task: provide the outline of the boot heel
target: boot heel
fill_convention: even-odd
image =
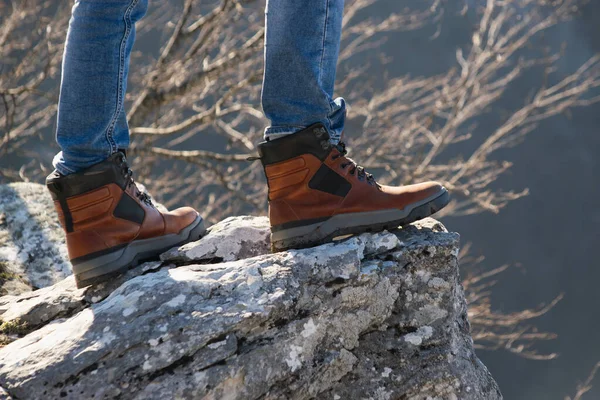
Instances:
[[[102,283],[108,281],[117,276],[127,271],[133,265],[133,260],[126,258],[127,246],[121,246],[121,248],[104,254],[93,254],[83,259],[75,259],[71,261],[77,287],[82,288],[90,285]]]

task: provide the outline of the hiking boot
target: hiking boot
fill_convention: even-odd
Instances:
[[[78,173],[64,176],[55,171],[47,177],[46,183],[51,193],[61,224],[65,230],[68,250],[78,288],[106,281],[143,261],[157,257],[168,249],[200,238],[205,232],[203,220],[194,209],[186,207],[163,213],[156,208],[148,195],[139,191],[133,179],[124,153],[118,151],[105,161]]]
[[[372,176],[346,156],[345,144],[341,142],[337,145],[330,144],[328,131],[319,123],[293,134],[276,140],[259,143],[260,158],[268,181],[269,216],[271,227],[271,242],[273,251],[307,247],[325,243],[338,236],[391,229],[428,217],[446,206],[449,201],[449,192],[438,182],[429,182],[412,185],[395,187],[378,184]]]

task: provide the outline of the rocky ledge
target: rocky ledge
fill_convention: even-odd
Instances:
[[[263,217],[233,217],[214,225],[202,240],[165,253],[159,261],[143,264],[109,284],[77,290],[71,277],[43,289],[0,298],[1,337],[5,344],[0,350],[0,398],[27,399],[98,399],[107,398],[134,399],[502,399],[496,383],[474,353],[457,261],[459,237],[431,218],[393,232],[366,234],[310,249],[268,254],[268,221]]]

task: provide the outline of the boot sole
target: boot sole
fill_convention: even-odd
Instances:
[[[183,229],[177,234],[170,234],[155,238],[137,240],[127,244],[91,254],[86,256],[71,260],[77,288],[81,288],[91,285],[105,282],[121,274],[143,262],[158,258],[159,255],[172,248],[201,238],[206,231],[202,217],[198,216],[195,221]]]
[[[315,223],[283,229],[272,227],[271,242],[272,251],[275,252],[310,247],[326,243],[332,241],[335,237],[368,232],[376,232],[388,229],[392,229],[409,224],[432,215],[446,206],[450,200],[450,194],[444,187],[443,191],[419,202],[412,204],[404,209],[390,209],[356,213],[339,214],[322,221]]]

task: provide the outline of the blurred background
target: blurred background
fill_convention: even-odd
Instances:
[[[600,3],[580,0],[347,0],[336,92],[350,103],[346,137],[352,156],[384,183],[403,184],[429,179],[441,180],[453,191],[454,201],[439,217],[450,230],[460,232],[463,241],[462,270],[477,353],[498,382],[506,399],[577,399],[578,384],[588,379],[600,357],[597,340],[600,323],[599,256],[595,251],[600,238],[600,134]],[[266,213],[266,188],[260,164],[247,162],[267,123],[260,110],[264,0],[153,0],[147,16],[138,26],[138,37],[132,58],[127,108],[131,132],[130,160],[137,177],[159,201],[170,207],[193,204],[213,223],[229,215]],[[72,2],[53,0],[0,0],[0,184],[18,181],[43,182],[58,148],[54,141],[61,57]],[[580,398],[600,399],[600,381],[592,388]]]

